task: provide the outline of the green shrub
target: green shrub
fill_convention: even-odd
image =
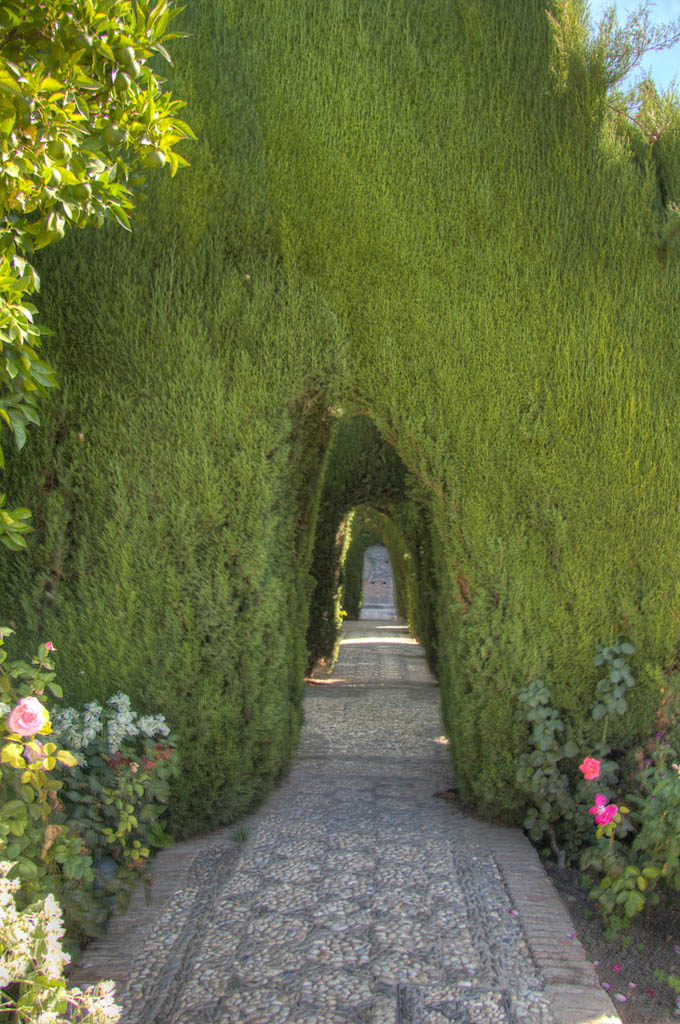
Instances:
[[[83,840],[95,858],[113,854],[123,867],[142,867],[152,848],[168,845],[170,838],[159,822],[171,799],[171,783],[177,773],[174,744],[163,716],[141,716],[132,711],[128,695],[120,693],[109,698],[105,707],[91,701],[80,715],[75,709],[67,708],[53,716],[54,730],[77,757],[78,763],[68,775],[61,798],[70,817],[81,824]]]
[[[0,733],[4,738],[0,768],[0,838],[12,866],[8,876],[21,882],[20,900],[22,907],[50,893],[57,896],[66,920],[69,947],[77,949],[80,942],[100,933],[114,901],[121,907],[138,879],[152,848],[167,845],[170,839],[159,824],[171,798],[170,781],[176,773],[174,745],[162,716],[136,716],[125,693],[115,695],[104,709],[91,702],[82,715],[71,708],[59,709],[47,703],[49,696],[60,697],[62,688],[56,684],[51,643],[42,644],[34,661],[6,663],[6,653],[0,650]],[[98,867],[109,859],[112,870],[103,876]]]

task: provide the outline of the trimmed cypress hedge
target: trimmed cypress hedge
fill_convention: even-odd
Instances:
[[[7,557],[2,603],[29,648],[48,635],[58,648],[69,697],[101,696],[121,686],[140,704],[168,713],[181,734],[183,767],[174,826],[187,832],[233,816],[256,800],[287,763],[298,729],[311,565],[316,588],[309,649],[315,657],[332,645],[337,530],[350,510],[367,503],[390,517],[413,559],[413,622],[440,677],[444,712],[462,792],[484,814],[516,822],[523,812],[514,773],[528,733],[516,720],[518,689],[540,673],[584,753],[601,731],[589,718],[595,683],[594,644],[624,634],[636,647],[631,709],[608,733],[619,749],[637,743],[651,730],[662,687],[676,687],[680,565],[678,233],[672,204],[680,199],[677,103],[654,140],[610,115],[595,61],[559,83],[550,25],[540,0],[341,1],[327,6],[308,0],[196,0],[182,15],[188,38],[176,42],[173,85],[200,140],[188,153],[193,168],[155,189],[131,240],[110,232],[63,243],[43,260],[42,318],[57,330],[52,350],[63,387],[42,428],[8,470],[9,497],[35,508],[37,528],[28,557]],[[372,430],[384,441],[386,500],[358,485],[368,465],[351,432]],[[340,421],[326,476],[313,564],[310,556],[332,421],[340,407],[367,415]]]

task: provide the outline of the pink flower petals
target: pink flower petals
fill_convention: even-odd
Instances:
[[[637,984],[633,982],[628,982],[628,987],[631,989],[635,989],[637,988]]]
[[[594,805],[589,809],[589,813],[595,816],[595,820],[596,824],[605,826],[611,823],[615,818],[618,812],[618,807],[614,804],[606,804],[607,797],[603,794],[596,794],[594,801]]]
[[[509,910],[509,914],[516,917],[519,916],[519,912],[515,909],[514,908]]]
[[[579,767],[586,780],[595,780],[599,775],[601,762],[593,757],[587,756]]]
[[[616,964],[612,964],[612,970],[613,970],[618,973],[622,970],[622,966],[620,964],[614,963]]]
[[[612,991],[613,987],[612,985],[606,982],[602,982],[601,985],[602,988],[608,991]]]
[[[624,1003],[628,1001],[628,997],[620,993],[615,993],[613,998],[620,1002]]]
[[[646,995],[651,998],[655,998],[656,994],[655,990],[651,989],[648,989],[644,991]]]

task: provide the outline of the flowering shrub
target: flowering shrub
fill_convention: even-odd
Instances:
[[[163,716],[140,716],[132,710],[129,697],[123,693],[118,693],[109,698],[105,708],[95,702],[87,704],[82,713],[73,708],[66,708],[54,714],[54,729],[73,750],[84,752],[80,760],[83,764],[87,748],[97,744],[97,753],[102,742],[114,756],[121,751],[123,745],[139,738],[151,739],[169,737],[169,729]]]
[[[12,862],[9,876],[22,882],[18,897],[23,906],[49,893],[59,897],[71,940],[98,934],[110,910],[110,898],[123,896],[141,872],[153,846],[167,845],[170,840],[158,823],[169,799],[169,781],[174,771],[174,747],[162,716],[140,716],[132,711],[128,696],[117,693],[104,708],[92,703],[81,713],[70,707],[58,712],[47,707],[47,694],[60,699],[63,691],[54,680],[53,645],[44,643],[32,663],[16,662],[7,666],[5,652],[0,650],[0,732],[2,741],[0,768],[0,842],[5,842],[7,859]],[[114,858],[104,885],[97,867],[103,857]],[[0,628],[0,647],[11,630]]]
[[[536,680],[517,696],[524,708],[517,715],[531,724],[530,751],[520,757],[516,778],[530,802],[523,824],[532,840],[537,841],[546,833],[559,866],[563,867],[567,860],[576,857],[589,836],[592,825],[584,802],[593,796],[588,783],[597,777],[606,785],[615,785],[619,773],[617,763],[607,759],[611,749],[606,744],[609,721],[612,716],[624,714],[627,708],[625,693],[635,683],[626,659],[635,652],[630,643],[616,641],[607,646],[597,644],[594,666],[607,668],[607,673],[597,682],[591,718],[603,722],[602,739],[596,750],[598,757],[588,756],[579,767],[583,780],[574,786],[573,773],[562,770],[558,762],[571,759],[578,751],[578,745],[572,740],[562,741],[558,736],[566,731],[557,711],[552,707],[550,690],[541,679]],[[596,802],[593,813],[603,818],[597,825],[605,827],[604,817],[613,822],[614,813]]]
[[[657,745],[647,759],[640,757],[637,771],[632,781],[638,784],[624,799],[631,806],[610,805],[615,811],[602,822],[595,818],[598,827],[594,843],[584,850],[580,858],[580,867],[601,876],[589,893],[607,922],[608,935],[613,936],[647,906],[658,902],[658,887],[670,888],[680,891],[680,766],[668,763],[676,754],[674,747],[657,734]],[[631,842],[622,841],[631,833],[633,837]]]
[[[13,1014],[11,1019],[18,1024],[115,1024],[120,1018],[120,1011],[113,1001],[113,982],[105,982],[84,991],[75,988],[67,990],[62,971],[70,959],[61,946],[64,930],[59,906],[51,894],[22,911],[17,908],[14,896],[21,882],[7,877],[13,866],[8,862],[0,862],[0,1014]]]
[[[169,801],[171,777],[176,773],[174,744],[163,716],[140,716],[132,710],[129,697],[123,693],[116,693],[103,706],[93,701],[81,712],[69,707],[53,715],[55,732],[75,752],[78,764],[69,775],[62,797],[70,816],[82,825],[83,838],[96,858],[112,854],[121,867],[140,870],[153,847],[168,845],[172,840],[158,823]]]
[[[626,693],[635,684],[627,659],[635,652],[631,644],[615,642],[606,647],[598,644],[594,664],[607,670],[596,686],[592,718],[603,725],[602,740],[579,766],[581,780],[575,782],[573,772],[562,770],[559,763],[576,753],[575,744],[557,738],[565,730],[558,713],[550,705],[550,691],[539,679],[518,696],[525,709],[520,715],[532,725],[530,740],[532,750],[521,757],[516,777],[531,802],[523,824],[534,841],[546,834],[560,866],[569,858],[578,858],[581,869],[596,876],[589,893],[607,922],[607,934],[613,937],[631,918],[659,900],[658,890],[663,887],[680,890],[680,727],[674,721],[675,741],[668,741],[658,732],[645,759],[640,751],[637,767],[624,784],[620,780],[620,770],[606,743],[609,720],[627,711]],[[623,800],[613,795],[616,791],[625,793]]]
[[[57,766],[74,767],[77,761],[72,753],[49,741],[44,743],[36,737],[51,735],[52,729],[48,711],[44,703],[46,690],[56,697],[61,697],[62,690],[54,681],[53,665],[49,657],[53,650],[52,645],[43,644],[31,665],[21,661],[6,666],[6,651],[0,650],[0,734],[3,741],[0,758],[0,840],[5,840],[7,857],[13,862],[12,875],[21,879],[25,899],[53,890],[49,879],[61,873],[73,879],[92,878],[91,861],[84,857],[80,835],[63,813],[63,807],[57,795],[63,783],[52,774]],[[0,631],[0,647],[11,630],[2,627]]]

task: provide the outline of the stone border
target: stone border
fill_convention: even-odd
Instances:
[[[471,824],[479,841],[491,849],[507,888],[531,953],[545,984],[545,991],[557,1024],[622,1024],[612,1001],[601,987],[596,971],[588,960],[582,944],[574,934],[574,925],[566,907],[546,873],[533,846],[520,830],[491,825],[475,819]]]

